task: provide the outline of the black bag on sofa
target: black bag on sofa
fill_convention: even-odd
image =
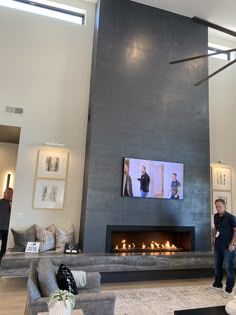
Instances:
[[[61,264],[59,268],[56,276],[59,289],[68,291],[75,295],[79,294],[78,293],[78,290],[76,285],[75,280],[70,270],[66,265],[62,264]]]

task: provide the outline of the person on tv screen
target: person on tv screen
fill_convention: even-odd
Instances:
[[[150,177],[149,176],[146,172],[146,167],[144,166],[142,166],[141,171],[141,178],[136,179],[140,181],[140,187],[141,197],[147,197],[149,192]]]
[[[123,190],[122,195],[124,196],[133,197],[132,184],[132,180],[130,175],[129,174],[129,167],[127,163],[125,163],[124,166],[123,184]]]
[[[180,183],[177,179],[177,175],[176,173],[172,173],[172,180],[170,190],[170,199],[179,199],[180,189],[181,185]]]

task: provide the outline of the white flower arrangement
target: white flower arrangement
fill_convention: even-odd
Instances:
[[[49,295],[49,299],[48,304],[49,308],[51,308],[53,307],[55,303],[60,302],[64,302],[65,307],[67,307],[67,304],[69,304],[71,309],[73,309],[75,305],[75,296],[71,293],[65,290],[63,290],[57,289]]]

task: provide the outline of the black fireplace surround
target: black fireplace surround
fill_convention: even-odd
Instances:
[[[177,251],[195,251],[195,227],[191,226],[159,226],[115,225],[107,225],[106,232],[106,238],[105,251],[106,253],[129,252],[133,253],[140,252],[148,253],[149,252],[162,251],[162,249],[158,250],[154,248],[152,249],[148,248],[141,250],[141,243],[149,244],[153,241],[163,244],[168,241],[173,244],[177,247]],[[125,238],[127,245],[135,242],[136,248],[130,248],[132,249],[127,248],[124,250],[120,249],[121,241]],[[115,249],[117,243],[119,246],[119,250]],[[163,249],[164,252],[169,250]]]

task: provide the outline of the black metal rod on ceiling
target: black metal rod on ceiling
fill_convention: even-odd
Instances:
[[[193,17],[191,20],[194,22],[204,26],[209,27],[211,28],[219,31],[230,35],[236,37],[236,32],[223,27],[213,23],[207,21],[197,17]]]
[[[195,86],[198,86],[209,79],[210,78],[214,76],[225,69],[230,66],[236,62],[236,59],[235,59],[219,69],[208,76],[204,78],[195,84]]]
[[[169,64],[173,64],[189,61],[198,59],[207,57],[216,55],[224,53],[228,53],[231,52],[236,51],[236,48],[232,48],[234,49],[225,50],[221,50],[223,51],[207,54],[205,54],[197,56],[181,59],[169,62]]]

